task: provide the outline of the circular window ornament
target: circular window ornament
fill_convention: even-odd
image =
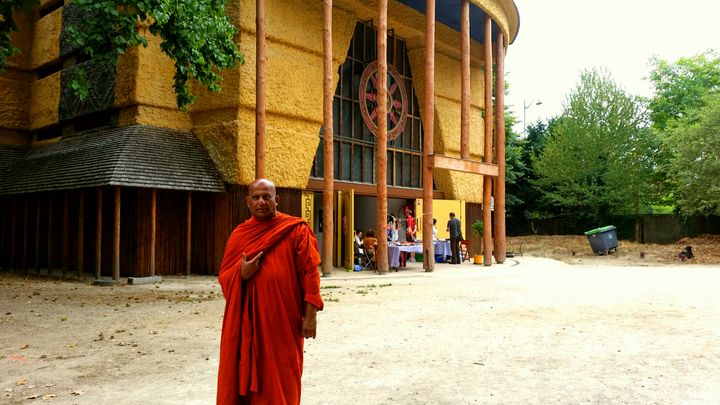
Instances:
[[[408,99],[403,80],[399,73],[392,65],[388,65],[388,81],[387,102],[388,128],[387,137],[388,141],[395,139],[403,130],[407,119]],[[360,103],[360,108],[364,123],[375,137],[377,136],[378,124],[377,125],[378,115],[378,69],[377,60],[366,67],[362,74],[359,87]]]

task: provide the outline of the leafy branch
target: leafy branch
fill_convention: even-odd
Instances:
[[[220,91],[221,71],[245,62],[233,40],[236,30],[225,13],[225,0],[74,0],[72,4],[91,17],[84,20],[82,25],[67,27],[70,41],[95,61],[116,63],[118,57],[128,49],[140,45],[147,47],[147,39],[137,27],[144,24],[152,35],[157,35],[162,39],[161,48],[175,63],[174,87],[178,107],[184,109],[196,100],[189,87],[190,80],[195,79],[214,92]]]

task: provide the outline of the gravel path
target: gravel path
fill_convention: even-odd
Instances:
[[[306,341],[303,404],[609,404],[719,404],[720,400],[720,266],[685,265],[654,267],[619,267],[599,265],[569,265],[547,259],[524,257],[491,267],[438,265],[434,273],[424,273],[417,262],[401,272],[380,276],[370,273],[347,273],[341,270],[322,280],[326,309],[319,316],[318,339]],[[27,397],[37,396],[38,403],[207,404],[214,402],[219,333],[224,303],[214,277],[167,278],[159,285],[100,288],[81,283],[31,279],[0,272],[0,403],[30,403]]]

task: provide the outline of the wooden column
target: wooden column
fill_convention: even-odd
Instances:
[[[82,278],[84,267],[84,191],[80,189],[79,193],[78,210],[78,238],[77,263],[78,279]]]
[[[157,227],[156,208],[156,204],[157,194],[156,189],[152,189],[151,193],[150,212],[151,231],[150,242],[150,276],[155,276],[156,272],[156,231]]]
[[[265,99],[266,48],[265,17],[265,7],[264,0],[256,0],[256,95],[255,162],[255,178],[265,178],[265,136],[266,122]]]
[[[387,0],[378,0],[377,52],[378,56],[377,60],[378,70],[377,99],[378,103],[377,109],[378,113],[377,144],[377,172],[376,176],[377,192],[377,207],[376,228],[378,243],[376,251],[377,259],[377,273],[384,274],[389,270],[386,233],[387,211],[387,85]]]
[[[25,196],[24,200],[23,223],[23,246],[22,263],[22,267],[23,271],[27,272],[28,246],[28,239],[29,205],[29,196]]]
[[[187,196],[186,229],[186,268],[185,273],[187,277],[191,274],[192,244],[191,245],[192,239],[191,240],[192,230],[192,192],[188,190]]]
[[[48,273],[52,275],[53,255],[53,195],[51,192],[48,196],[48,218],[47,241],[47,251]]]
[[[15,256],[17,247],[16,234],[17,202],[17,196],[12,196],[12,203],[11,226],[11,240],[10,263],[10,269],[14,271],[15,263]]]
[[[492,143],[493,126],[492,81],[493,62],[492,57],[492,20],[488,15],[485,20],[484,41],[484,57],[485,61],[484,82],[484,104],[485,108],[484,123],[484,163],[492,163],[493,157],[493,141]],[[483,266],[492,266],[492,252],[493,248],[492,233],[492,213],[491,209],[492,185],[492,177],[484,174],[483,179],[483,209],[482,213],[483,221],[483,243],[481,248],[483,255]]]
[[[68,268],[69,258],[69,195],[69,191],[64,191],[63,196],[63,242],[62,246],[63,250],[62,255],[62,264],[61,269],[64,277]]]
[[[504,79],[504,61],[505,49],[503,33],[499,32],[497,37],[496,66],[496,89],[495,94],[496,98],[495,113],[495,138],[496,160],[499,172],[496,182],[494,204],[495,228],[495,259],[497,263],[503,263],[506,257],[505,240],[505,162],[505,145],[504,94],[505,90]]]
[[[323,163],[324,167],[323,198],[323,234],[322,265],[322,275],[326,277],[332,275],[333,265],[332,261],[333,255],[334,226],[333,219],[334,169],[334,153],[333,144],[334,140],[332,108],[333,100],[333,86],[332,17],[332,0],[324,0],[323,56]]]
[[[120,249],[121,241],[120,237],[121,235],[121,188],[117,185],[114,189],[114,212],[113,245],[113,251],[112,255],[113,260],[112,275],[113,280],[119,281],[120,275]]]
[[[461,15],[461,140],[460,145],[461,159],[470,159],[469,137],[470,127],[470,10],[470,4],[469,0],[462,0]]]
[[[103,196],[103,189],[98,187],[97,191],[96,214],[96,238],[95,261],[95,272],[96,280],[100,279],[101,275],[102,257],[102,224],[103,214],[102,216],[103,208],[102,198]]]
[[[431,237],[433,212],[433,169],[431,163],[431,157],[434,153],[434,80],[435,26],[435,0],[426,0],[425,56],[425,74],[424,95],[425,101],[423,123],[424,130],[423,149],[423,211],[422,215],[423,227],[423,264],[426,272],[432,272],[434,268],[434,244]]]
[[[41,210],[41,195],[38,195],[36,202],[35,225],[35,263],[34,261],[36,274],[39,274],[40,264],[40,232]]]

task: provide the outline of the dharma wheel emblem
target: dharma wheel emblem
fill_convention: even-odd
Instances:
[[[388,131],[387,135],[388,141],[395,139],[403,130],[406,122],[408,106],[407,95],[403,80],[399,73],[392,65],[388,65],[388,99],[387,103],[388,121]],[[376,61],[366,67],[361,77],[359,88],[361,114],[365,123],[373,135],[377,136],[378,105],[377,100],[378,86],[378,67]]]

